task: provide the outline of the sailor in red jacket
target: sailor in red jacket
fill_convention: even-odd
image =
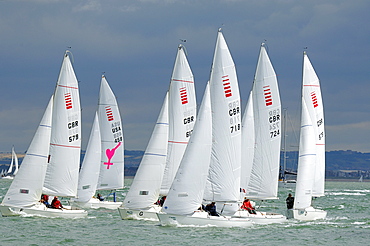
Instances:
[[[58,209],[62,209],[63,207],[60,201],[59,201],[57,196],[55,196],[52,201],[51,206],[53,208]]]
[[[256,214],[255,208],[252,205],[249,199],[243,198],[245,199],[241,207],[241,209],[247,210],[250,214]]]

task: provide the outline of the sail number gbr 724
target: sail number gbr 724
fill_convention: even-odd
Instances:
[[[280,123],[281,119],[280,114],[280,109],[274,109],[269,111],[269,124],[270,134],[270,138],[274,138],[279,136],[280,134]]]

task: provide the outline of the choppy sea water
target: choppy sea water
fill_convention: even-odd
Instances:
[[[279,245],[370,245],[370,182],[326,182],[326,196],[315,200],[315,207],[324,209],[329,213],[326,220],[311,222],[301,222],[290,220],[283,224],[265,225],[255,225],[250,228],[179,227],[162,227],[156,222],[128,220],[121,220],[118,211],[102,209],[94,210],[88,210],[89,214],[87,218],[81,219],[66,219],[31,217],[0,217],[0,245],[162,245]],[[285,213],[285,199],[290,190],[280,188],[279,193],[280,200],[262,203],[260,210],[281,213]],[[0,199],[2,200],[12,180],[0,180]],[[127,188],[117,192],[118,200],[123,200],[132,180],[126,180]]]

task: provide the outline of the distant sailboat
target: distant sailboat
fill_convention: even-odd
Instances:
[[[241,186],[242,190],[242,195],[250,199],[266,200],[271,199],[277,199],[279,165],[280,159],[281,121],[281,106],[277,80],[276,75],[265,48],[264,44],[262,44],[256,70],[253,86],[242,123],[242,144],[243,150],[242,161],[242,172],[243,174]],[[286,217],[280,214],[256,211],[256,214],[251,214],[246,210],[240,210],[236,212],[235,216],[245,217],[250,219],[257,223],[269,224],[270,223],[280,223],[285,221]]]
[[[361,175],[358,181],[359,182],[363,182],[363,175]]]
[[[1,177],[4,179],[13,179],[14,177],[18,172],[19,167],[18,164],[18,158],[16,154],[13,145],[12,150],[11,162],[9,168],[6,173],[3,174],[5,175]],[[13,165],[14,167],[14,172],[13,169]]]
[[[309,59],[305,51],[304,53],[303,64],[302,95],[302,104],[301,127],[299,149],[299,154],[297,180],[293,210],[288,210],[288,216],[300,220],[308,221],[326,218],[327,212],[323,210],[312,208],[312,198],[324,195],[325,162],[325,137],[324,120],[323,103],[321,93],[319,80]]]

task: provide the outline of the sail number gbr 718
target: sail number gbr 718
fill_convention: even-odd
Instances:
[[[231,102],[228,104],[229,108],[228,115],[229,113],[230,121],[230,133],[233,133],[241,130],[241,126],[240,111],[240,107],[239,100],[235,100],[237,101]]]

